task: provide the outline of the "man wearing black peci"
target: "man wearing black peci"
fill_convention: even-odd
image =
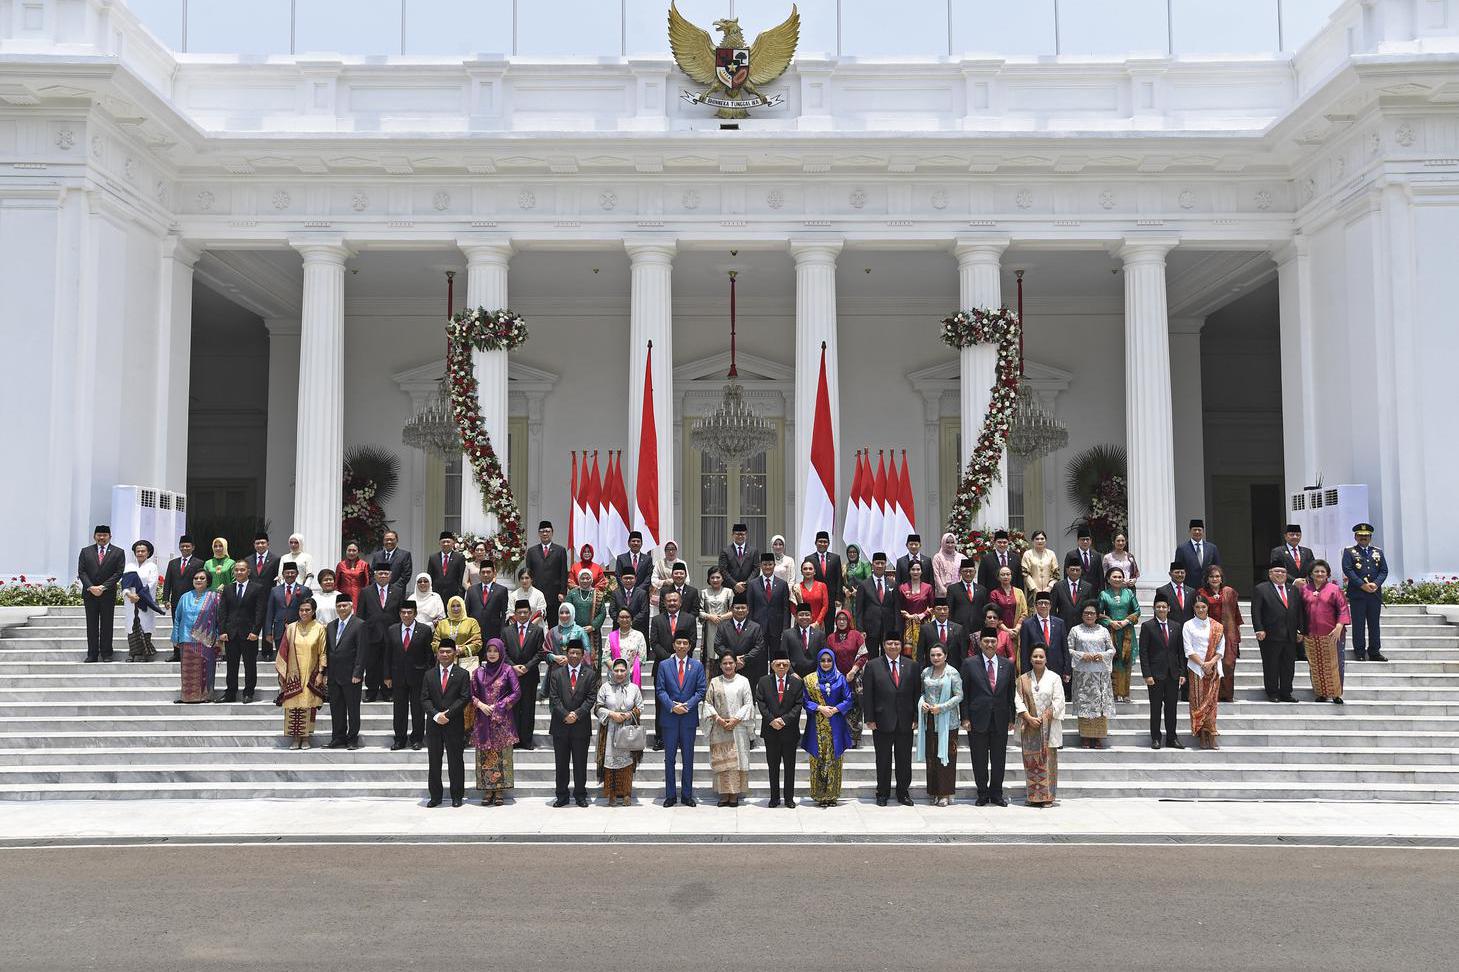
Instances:
[[[764,741],[770,786],[769,808],[780,807],[783,780],[784,806],[795,808],[795,767],[800,739],[800,724],[804,703],[804,685],[802,679],[791,671],[788,655],[778,647],[770,663],[771,671],[759,679],[755,688],[755,699],[761,715],[761,734]]]
[[[240,561],[233,564],[233,581],[222,585],[219,615],[220,639],[225,645],[226,670],[226,687],[222,702],[233,702],[238,700],[238,670],[241,661],[244,669],[243,703],[250,703],[254,700],[257,678],[257,663],[260,645],[259,634],[265,623],[265,603],[270,591],[262,582],[252,578],[247,564]]]
[[[1005,772],[1007,741],[1014,713],[1014,684],[1016,675],[1012,663],[996,654],[999,629],[986,626],[979,634],[979,653],[966,660],[962,669],[964,692],[962,724],[969,737],[977,793],[976,806],[995,805],[1006,808],[1008,802],[1002,791]]]
[[[863,670],[863,709],[866,728],[872,731],[876,765],[876,783],[875,798],[878,806],[887,806],[891,792],[893,765],[895,763],[896,801],[905,806],[913,806],[910,791],[912,775],[911,762],[918,701],[921,696],[920,678],[915,664],[902,657],[902,642],[900,637],[889,635],[883,639],[884,658],[869,660]]]
[[[1177,714],[1180,686],[1185,683],[1186,661],[1181,625],[1174,621],[1168,596],[1163,590],[1155,594],[1153,605],[1154,617],[1141,625],[1139,636],[1139,662],[1142,676],[1149,692],[1151,749],[1161,749],[1161,723],[1163,714],[1165,733],[1164,746],[1184,750],[1177,733]]]
[[[546,658],[543,627],[531,622],[531,601],[524,599],[515,600],[512,619],[505,625],[502,636],[506,649],[506,659],[517,674],[520,687],[515,713],[518,741],[514,748],[528,750],[536,749],[534,738],[535,712],[540,675],[540,665]]]
[[[93,533],[95,544],[82,549],[78,557],[77,575],[81,585],[86,628],[87,646],[86,662],[111,661],[113,650],[114,614],[117,588],[125,568],[125,554],[121,548],[110,543],[111,531],[109,525],[97,525]]]
[[[465,781],[463,749],[465,742],[464,712],[471,699],[470,680],[466,672],[455,664],[456,645],[453,639],[442,638],[436,652],[437,666],[423,675],[420,698],[426,721],[429,769],[428,773],[429,807],[439,806],[442,800],[441,762],[444,755],[449,769],[449,787],[453,807],[461,807],[464,801]]]

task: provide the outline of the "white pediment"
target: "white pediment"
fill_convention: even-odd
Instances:
[[[730,353],[726,350],[721,352],[678,365],[673,370],[674,383],[705,381],[719,385],[723,383],[728,372],[730,363]],[[736,356],[737,372],[742,383],[763,381],[784,382],[794,382],[794,368],[753,354],[738,352]]]

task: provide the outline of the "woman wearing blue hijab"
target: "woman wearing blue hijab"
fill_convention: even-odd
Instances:
[[[809,757],[810,772],[809,793],[820,807],[835,806],[839,798],[842,785],[842,756],[852,742],[845,717],[854,701],[850,685],[836,667],[834,651],[823,647],[817,655],[817,669],[805,677],[805,708],[808,718],[801,745]]]

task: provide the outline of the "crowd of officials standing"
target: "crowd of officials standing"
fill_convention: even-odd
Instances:
[[[876,764],[875,802],[911,805],[913,759],[924,763],[926,791],[936,806],[955,796],[959,740],[966,733],[979,805],[1008,805],[1002,786],[1008,739],[1018,740],[1029,805],[1053,805],[1066,716],[1072,717],[1081,747],[1102,748],[1117,702],[1128,702],[1134,677],[1149,693],[1151,747],[1185,748],[1177,730],[1179,700],[1188,701],[1191,736],[1204,748],[1218,748],[1217,708],[1232,699],[1243,624],[1240,605],[1199,519],[1174,553],[1147,619],[1134,592],[1141,569],[1123,534],[1103,553],[1080,528],[1075,547],[1060,559],[1039,530],[1021,552],[1001,530],[982,557],[965,557],[949,533],[930,557],[915,533],[895,561],[882,551],[833,553],[827,533],[797,562],[777,535],[761,553],[738,523],[701,589],[692,584],[674,540],[645,552],[638,532],[612,563],[599,563],[588,544],[573,553],[557,543],[546,519],[507,586],[481,544],[463,552],[448,531],[420,570],[393,530],[367,559],[353,543],[334,567],[315,565],[298,533],[276,554],[265,532],[236,561],[220,537],[204,559],[185,535],[177,558],[158,566],[149,540],[137,540],[126,554],[100,525],[77,561],[87,620],[87,662],[112,661],[113,610],[120,592],[130,662],[155,661],[155,618],[170,611],[181,704],[255,701],[258,660],[274,664],[285,735],[294,749],[309,749],[319,708],[330,706],[330,748],[359,748],[361,703],[391,704],[393,750],[430,748],[430,806],[443,802],[442,762],[447,763],[452,804],[465,800],[464,748],[473,748],[483,804],[500,805],[514,786],[514,751],[535,748],[536,707],[545,700],[556,763],[555,806],[587,805],[587,761],[596,740],[596,775],[608,804],[631,801],[634,772],[648,749],[665,753],[664,806],[695,806],[695,744],[703,733],[719,804],[736,806],[748,792],[752,750],[763,747],[772,807],[797,805],[797,767],[805,753],[808,797],[822,807],[841,799],[843,755],[870,735]],[[1341,704],[1349,626],[1356,660],[1383,661],[1378,618],[1387,566],[1365,522],[1343,553],[1340,582],[1290,523],[1249,603],[1268,702],[1293,702],[1295,660],[1305,655],[1316,700]],[[645,692],[655,699],[652,733],[643,720]],[[223,695],[213,688],[218,660],[227,668]]]

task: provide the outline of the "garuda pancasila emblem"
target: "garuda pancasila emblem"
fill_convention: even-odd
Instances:
[[[717,117],[731,119],[748,117],[747,109],[773,107],[784,102],[784,94],[765,96],[757,88],[780,77],[788,68],[798,42],[799,16],[795,4],[785,22],[759,34],[752,45],[747,46],[737,19],[719,19],[712,26],[723,34],[722,41],[716,46],[708,32],[687,21],[671,2],[668,18],[670,44],[676,63],[694,82],[711,86],[699,94],[684,90],[680,96],[687,102],[718,107]]]

